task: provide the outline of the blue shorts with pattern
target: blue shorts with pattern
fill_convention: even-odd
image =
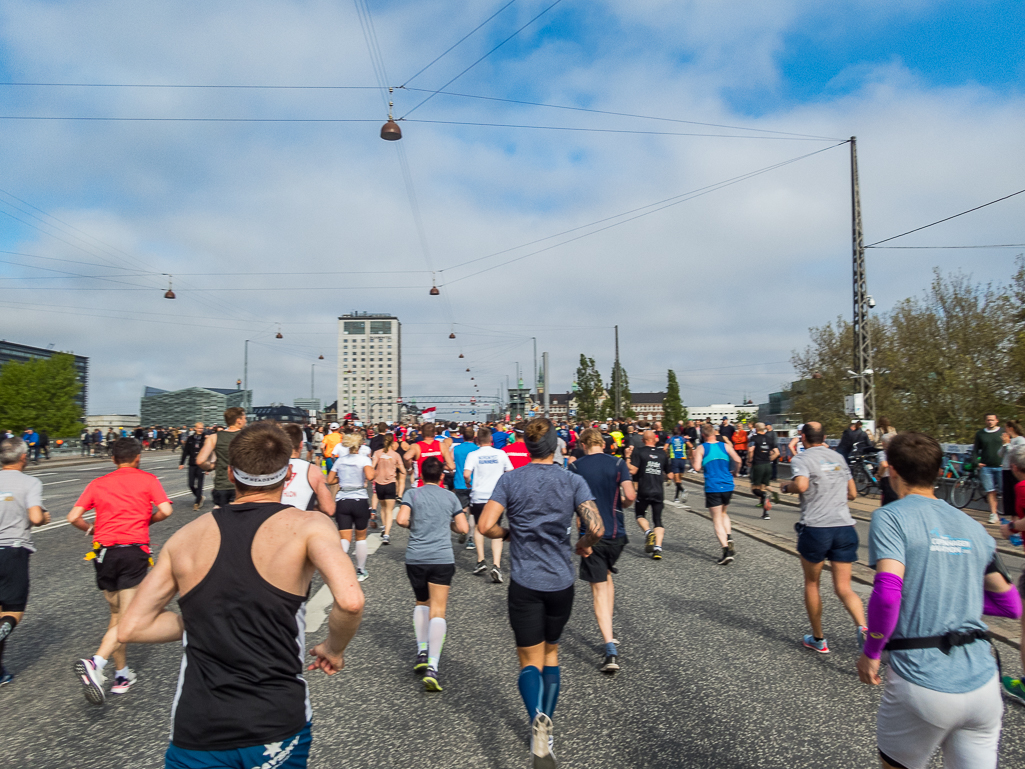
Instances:
[[[296,735],[278,742],[231,750],[203,751],[186,749],[170,744],[165,755],[165,769],[306,769],[312,739],[311,724],[307,723],[306,727]]]

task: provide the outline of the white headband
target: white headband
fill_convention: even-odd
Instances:
[[[253,475],[240,470],[239,468],[231,467],[235,479],[248,486],[271,486],[276,484],[285,478],[291,465],[286,463],[280,470],[273,473],[262,475]]]

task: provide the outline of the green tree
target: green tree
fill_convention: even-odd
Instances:
[[[81,389],[72,355],[58,354],[49,359],[35,359],[24,362],[9,362],[0,367],[0,425],[17,433],[30,427],[38,431],[45,430],[53,437],[65,437],[77,435],[82,417],[81,410],[74,399]]]
[[[577,418],[584,420],[593,420],[597,418],[599,411],[599,404],[603,394],[603,388],[601,378],[596,367],[594,359],[581,354],[580,361],[576,374],[577,390],[576,394],[577,406]]]
[[[687,421],[688,413],[682,401],[677,377],[674,370],[668,370],[666,394],[663,403],[663,427],[670,431],[681,421]]]
[[[621,363],[619,367],[620,383],[620,408],[622,416],[631,419],[636,417],[636,413],[632,407],[632,397],[630,391],[628,375]],[[601,418],[615,417],[615,387],[616,381],[614,364],[610,376],[609,384],[607,389],[609,396],[601,405]]]

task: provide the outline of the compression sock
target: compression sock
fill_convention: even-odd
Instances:
[[[344,554],[348,554],[350,547],[350,540],[344,539],[346,538],[341,538],[341,544]]]
[[[429,634],[428,667],[437,670],[441,652],[445,639],[447,628],[447,621],[443,618],[431,618],[429,625]]]
[[[428,650],[430,614],[429,606],[423,605],[419,605],[414,608],[413,618],[415,633],[417,642],[418,652],[424,652]]]
[[[543,687],[542,675],[540,670],[532,665],[528,665],[521,669],[518,681],[518,687],[528,713],[528,717],[532,723],[537,713],[541,710]]]
[[[676,483],[675,485],[677,494],[681,492],[682,490],[682,483]]]
[[[543,698],[542,711],[551,718],[553,718],[559,695],[561,675],[559,666],[545,666],[542,671],[543,689]]]
[[[357,563],[357,567],[361,569],[365,568],[368,555],[368,545],[367,540],[358,540],[355,544],[355,551]]]

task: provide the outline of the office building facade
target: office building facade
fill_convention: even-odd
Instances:
[[[9,362],[23,363],[33,359],[49,359],[62,352],[45,348],[41,348],[0,340],[0,365]],[[82,387],[75,397],[76,404],[81,408],[83,417],[87,414],[89,358],[71,353],[65,353],[73,356],[78,381]]]
[[[143,427],[161,426],[165,427],[191,425],[198,421],[208,426],[220,425],[224,424],[223,413],[228,407],[245,407],[248,395],[251,399],[251,390],[193,387],[175,391],[168,391],[147,386],[140,403],[140,420]]]
[[[358,312],[339,316],[338,345],[337,414],[340,419],[351,413],[358,419],[365,421],[397,421],[399,417],[397,399],[401,397],[401,323],[395,315]]]

